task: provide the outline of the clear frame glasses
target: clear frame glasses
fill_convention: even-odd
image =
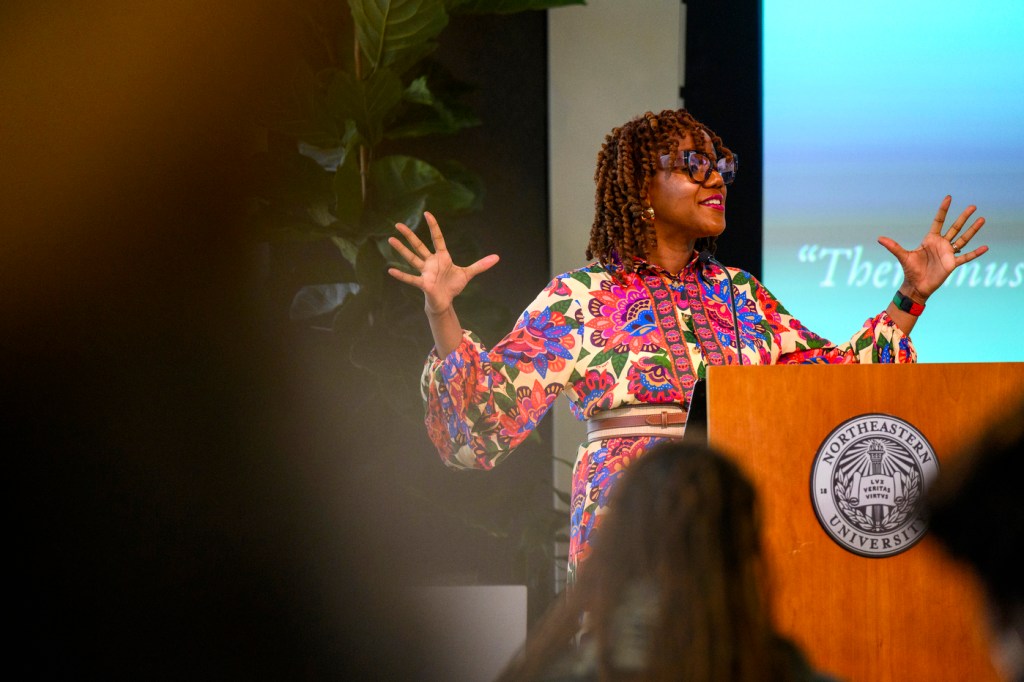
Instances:
[[[734,154],[729,158],[718,159],[714,161],[704,152],[697,150],[679,150],[674,158],[668,154],[659,156],[659,168],[666,170],[677,170],[681,172],[685,170],[693,181],[699,184],[705,183],[711,175],[712,171],[718,171],[722,177],[723,181],[726,185],[733,183],[738,166],[738,157]]]

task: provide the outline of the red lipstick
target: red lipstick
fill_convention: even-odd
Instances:
[[[724,196],[720,194],[715,194],[698,203],[701,205],[715,210],[724,211],[725,205]]]

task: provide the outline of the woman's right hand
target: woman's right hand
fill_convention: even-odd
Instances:
[[[401,233],[408,245],[396,237],[389,237],[388,242],[398,253],[419,275],[407,273],[392,267],[387,271],[393,278],[422,290],[425,297],[425,309],[428,316],[440,316],[449,312],[455,297],[464,290],[469,281],[477,275],[489,269],[499,261],[497,254],[491,254],[465,267],[454,264],[446,247],[443,235],[435,218],[431,213],[425,211],[424,215],[428,224],[434,248],[433,252],[423,243],[407,225],[399,223],[395,228]]]

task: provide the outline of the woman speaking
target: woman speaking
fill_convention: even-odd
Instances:
[[[976,207],[970,206],[944,230],[951,199],[946,196],[919,247],[909,251],[885,236],[878,240],[901,264],[905,279],[885,309],[866,321],[844,344],[834,344],[808,330],[758,281],[747,272],[719,264],[713,257],[716,239],[726,230],[727,189],[738,173],[738,158],[714,132],[681,109],[640,116],[609,133],[597,158],[595,217],[586,254],[594,262],[554,278],[525,310],[511,333],[488,351],[459,321],[452,303],[470,280],[499,262],[494,253],[464,267],[453,264],[435,217],[426,213],[433,250],[403,224],[395,226],[403,239],[392,237],[389,242],[414,272],[389,269],[390,275],[425,292],[425,309],[435,343],[422,376],[429,435],[447,465],[457,468],[490,469],[527,437],[560,393],[565,393],[577,418],[587,422],[588,440],[579,447],[573,470],[569,562],[570,583],[585,555],[615,479],[653,444],[683,435],[694,385],[705,378],[707,365],[822,363],[908,363],[917,360],[909,335],[929,298],[959,266],[984,254],[988,247],[963,251],[985,221],[979,217],[964,229]]]

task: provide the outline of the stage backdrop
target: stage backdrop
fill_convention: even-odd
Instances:
[[[991,252],[958,271],[930,303],[913,336],[923,362],[1024,361],[1024,316],[1020,315],[1024,298],[1024,67],[1024,2],[1003,0],[968,5],[947,0],[841,3],[809,3],[792,0],[763,0],[764,138],[764,282],[810,328],[837,342],[848,339],[863,320],[883,309],[903,278],[897,263],[875,240],[881,235],[891,236],[908,248],[916,247],[945,193],[954,196],[948,224],[968,204],[976,204],[988,223],[971,245],[989,244]]]

